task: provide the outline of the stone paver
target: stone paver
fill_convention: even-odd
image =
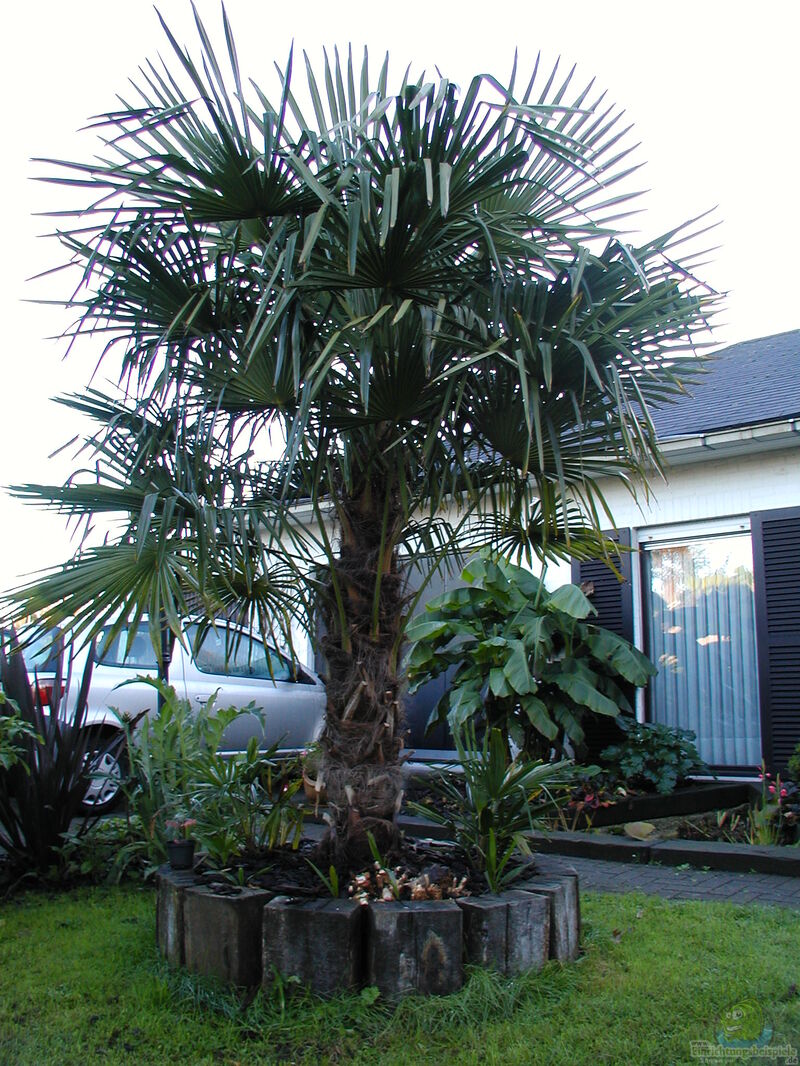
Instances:
[[[623,863],[570,856],[568,862],[578,871],[581,889],[609,892],[639,891],[672,899],[708,900],[741,904],[748,903],[783,906],[800,910],[800,878],[778,875],[696,870],[650,864]]]

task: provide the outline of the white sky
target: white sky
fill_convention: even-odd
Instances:
[[[720,225],[712,243],[722,245],[703,274],[710,284],[731,294],[715,337],[720,345],[800,327],[796,263],[800,242],[797,49],[800,7],[795,0],[690,0],[616,2],[532,0],[460,0],[459,4],[414,0],[389,5],[361,0],[275,4],[265,0],[227,0],[242,69],[274,96],[273,58],[284,66],[293,36],[318,68],[322,45],[353,43],[356,57],[367,43],[374,66],[388,46],[397,79],[409,61],[415,72],[436,67],[463,86],[479,71],[507,77],[516,45],[520,53],[520,75],[530,70],[539,48],[546,63],[578,64],[576,86],[594,78],[612,101],[626,108],[641,146],[641,185],[650,189],[643,227],[650,235],[716,206]],[[169,51],[151,4],[143,0],[24,0],[6,8],[1,46],[4,244],[0,267],[4,353],[0,392],[0,484],[62,481],[70,470],[69,454],[48,461],[47,455],[80,429],[48,397],[85,386],[94,364],[90,350],[63,360],[64,343],[45,339],[66,325],[64,312],[23,302],[66,295],[64,281],[26,283],[25,279],[61,262],[56,242],[37,239],[48,223],[32,214],[64,204],[63,191],[33,181],[32,156],[88,159],[95,144],[90,134],[75,134],[89,116],[111,109],[141,61]],[[62,520],[16,502],[0,494],[0,591],[40,567],[64,561],[71,551]],[[161,9],[178,40],[194,48],[196,40],[188,0],[162,0]],[[216,0],[198,0],[197,7],[223,55],[220,8]]]

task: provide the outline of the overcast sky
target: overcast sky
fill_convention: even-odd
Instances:
[[[531,70],[538,49],[547,63],[577,64],[576,85],[592,79],[626,110],[640,142],[641,184],[649,189],[642,228],[649,236],[715,206],[719,226],[712,242],[721,245],[703,274],[711,285],[730,294],[714,338],[720,345],[800,327],[797,256],[800,243],[797,49],[800,5],[795,1],[681,0],[619,3],[591,0],[460,3],[301,2],[273,4],[265,0],[228,0],[243,72],[272,91],[274,59],[284,66],[292,39],[318,64],[323,44],[353,45],[357,56],[367,44],[374,64],[387,48],[397,79],[410,61],[414,72],[435,68],[463,86],[479,71],[506,78],[517,46],[521,73]],[[64,359],[64,343],[47,339],[65,326],[64,312],[25,301],[64,297],[66,288],[58,276],[31,284],[25,279],[59,264],[61,252],[55,242],[39,239],[48,222],[33,215],[62,205],[64,192],[32,180],[34,156],[87,159],[93,150],[92,135],[76,133],[89,116],[111,109],[141,62],[169,50],[152,6],[144,0],[24,0],[5,11],[2,46],[4,253],[0,260],[4,358],[0,399],[0,485],[30,481],[61,482],[72,467],[69,452],[50,460],[47,456],[79,430],[49,398],[84,386],[94,366],[91,349]],[[72,550],[61,520],[20,504],[0,495],[0,589],[8,588],[24,574],[67,558]],[[196,46],[189,2],[164,0],[159,7],[179,41]],[[197,8],[223,54],[219,3],[214,0],[198,0]]]

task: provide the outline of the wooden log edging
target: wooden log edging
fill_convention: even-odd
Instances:
[[[580,945],[580,918],[578,878],[573,868],[548,856],[537,860],[537,874],[501,894],[441,901],[372,902],[366,906],[347,899],[297,899],[261,890],[204,884],[192,876],[163,867],[158,874],[157,937],[159,952],[169,963],[240,986],[272,985],[276,973],[296,978],[320,996],[374,985],[385,999],[393,1002],[408,994],[448,994],[462,987],[464,964],[481,965],[509,975],[540,969],[550,957],[565,962],[577,957]]]
[[[800,851],[797,847],[737,844],[714,841],[698,841],[677,839],[636,841],[625,837],[601,833],[554,831],[547,834],[537,833],[530,834],[533,845],[544,855],[594,859],[625,862],[654,863],[673,866],[687,864],[696,868],[734,872],[778,874],[785,876],[800,876]]]

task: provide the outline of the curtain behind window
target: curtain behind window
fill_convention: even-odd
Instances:
[[[650,548],[645,553],[646,636],[648,653],[660,672],[649,684],[650,720],[695,731],[700,755],[710,766],[757,766],[761,760],[760,720],[756,656],[752,553],[750,534],[733,534],[695,539],[686,543]]]

